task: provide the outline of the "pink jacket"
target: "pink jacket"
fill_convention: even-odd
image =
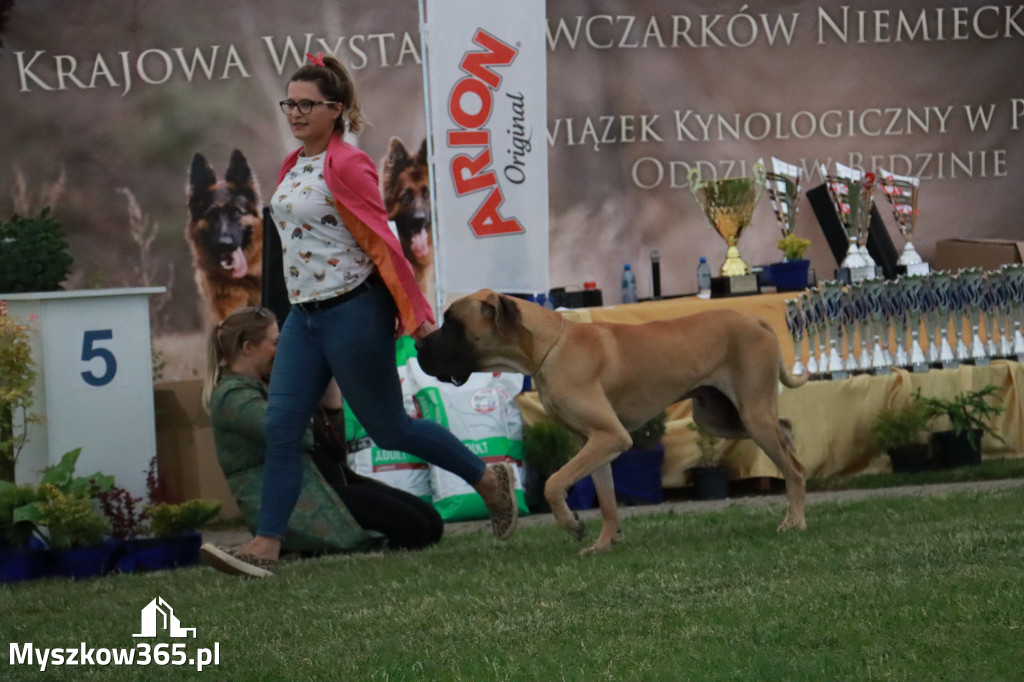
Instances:
[[[331,136],[324,165],[326,185],[335,199],[335,205],[345,224],[360,246],[373,260],[379,273],[395,300],[400,320],[406,332],[410,334],[427,321],[434,323],[434,316],[428,301],[417,285],[410,263],[405,259],[401,245],[388,226],[388,217],[381,197],[376,166],[367,154],[343,140],[338,134]],[[279,173],[278,185],[296,163],[301,149],[297,149],[286,158]]]

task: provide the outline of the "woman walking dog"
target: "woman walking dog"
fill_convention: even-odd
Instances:
[[[410,418],[405,412],[395,361],[396,329],[420,339],[435,329],[432,312],[396,239],[390,231],[380,193],[376,168],[370,157],[343,140],[345,131],[358,132],[363,122],[353,82],[341,63],[332,57],[306,55],[311,62],[298,69],[287,84],[287,98],[279,103],[293,134],[303,145],[284,160],[270,206],[281,238],[286,283],[292,308],[281,330],[271,376],[265,424],[267,452],[259,527],[252,541],[226,552],[224,561],[237,573],[257,574],[278,559],[282,539],[301,487],[301,440],[312,414],[333,376],[359,422],[379,447],[410,453],[462,477],[481,495],[491,515],[492,531],[498,539],[507,539],[514,530],[518,519],[512,464],[486,465],[446,429],[430,421]]]

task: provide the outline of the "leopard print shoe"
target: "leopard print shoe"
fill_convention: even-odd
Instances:
[[[503,541],[509,539],[515,530],[518,522],[518,506],[515,494],[515,472],[512,463],[504,462],[487,465],[497,478],[499,487],[499,498],[493,505],[487,505],[490,513],[492,533],[499,540]]]
[[[200,548],[200,554],[203,562],[214,569],[230,575],[242,575],[259,578],[265,578],[274,576],[272,569],[276,565],[276,561],[255,556],[243,551],[241,547],[223,548],[210,543],[204,543]]]

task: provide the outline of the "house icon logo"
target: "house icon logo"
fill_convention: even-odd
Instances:
[[[196,628],[182,628],[178,618],[174,616],[173,609],[165,600],[158,596],[143,608],[141,612],[141,633],[136,634],[132,637],[156,637],[158,629],[167,630],[171,638],[187,638],[191,634],[192,639],[196,637]]]

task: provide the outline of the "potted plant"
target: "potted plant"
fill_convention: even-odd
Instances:
[[[163,503],[144,506],[150,521],[149,530],[153,537],[150,541],[137,546],[132,560],[134,564],[130,569],[119,562],[117,567],[122,570],[154,569],[197,565],[200,561],[199,549],[202,543],[200,529],[214,518],[220,512],[221,502],[196,499],[177,504]]]
[[[122,573],[194,565],[199,564],[199,549],[202,543],[201,535],[198,530],[214,518],[220,510],[220,501],[191,500],[178,504],[168,502],[164,492],[165,484],[157,471],[156,456],[150,462],[146,480],[148,501],[133,496],[125,489],[115,487],[98,495],[104,513],[111,522],[111,534],[122,543],[116,557],[114,568]]]
[[[666,429],[668,415],[663,410],[630,432],[632,446],[612,462],[612,468],[617,500],[625,505],[642,505],[659,503],[663,500],[662,485],[662,475],[665,448],[662,442]]]
[[[545,420],[523,427],[523,458],[526,466],[524,488],[527,506],[533,514],[550,512],[550,508],[544,496],[544,486],[548,477],[564,465],[579,449],[574,436],[565,428],[553,422]]]
[[[900,472],[918,472],[932,468],[931,451],[928,442],[929,427],[936,416],[919,389],[910,394],[910,401],[897,408],[885,408],[876,413],[870,429],[879,450],[886,453],[892,463],[893,471]]]
[[[59,464],[46,468],[38,485],[15,486],[9,482],[0,482],[0,533],[4,536],[0,544],[9,543],[8,551],[20,557],[25,571],[19,576],[0,575],[0,580],[29,579],[42,576],[88,577],[102,574],[107,568],[116,543],[107,539],[108,523],[93,501],[94,491],[107,489],[113,485],[113,478],[97,473],[90,477],[74,477],[74,468],[81,450],[77,449],[64,454]]]
[[[82,578],[101,575],[107,571],[111,555],[116,546],[116,542],[104,542],[108,536],[109,525],[105,517],[97,511],[91,498],[80,493],[66,491],[51,483],[45,483],[38,488],[42,499],[35,502],[39,515],[36,522],[40,528],[51,551],[45,561],[44,574],[55,576]]]
[[[690,468],[696,498],[703,500],[725,499],[728,495],[730,469],[720,463],[723,453],[718,446],[722,439],[716,436],[695,422],[687,423],[687,429],[695,433],[700,454],[697,466]]]
[[[772,264],[771,268],[772,278],[778,291],[802,291],[808,287],[809,260],[805,259],[804,255],[810,244],[810,240],[798,237],[793,232],[787,232],[785,236],[777,242],[777,248],[783,252],[784,261]]]
[[[60,463],[45,470],[39,485],[17,485],[0,480],[0,584],[46,576],[87,577],[103,574],[115,568],[125,572],[198,564],[201,537],[197,530],[219,513],[220,501],[193,500],[180,504],[154,501],[155,457],[151,463],[151,474],[147,479],[151,505],[116,486],[113,477],[98,473],[88,477],[76,477],[73,472],[81,449],[64,454]]]
[[[662,501],[661,473],[664,462],[664,447],[661,441],[666,429],[667,413],[661,412],[629,433],[633,443],[630,449],[622,452],[611,464],[617,500],[626,505],[652,504]],[[539,497],[541,502],[536,510],[551,511],[543,497],[543,485],[547,477],[571,459],[579,449],[578,441],[569,431],[550,422],[541,422],[524,429],[523,447],[525,460],[531,469],[539,467],[543,477],[536,485],[540,490],[534,495]],[[592,477],[587,476],[572,486],[567,495],[567,505],[574,510],[593,508],[596,503],[596,491]],[[528,471],[528,504],[533,512],[534,506],[530,505],[529,480],[530,475]]]
[[[952,467],[979,464],[981,460],[981,438],[986,434],[1002,442],[1006,441],[990,427],[990,420],[1004,411],[1005,406],[989,404],[989,400],[994,399],[999,387],[990,384],[979,390],[961,392],[949,400],[937,398],[922,398],[931,414],[948,418],[951,429],[933,433],[931,437],[931,447],[936,460],[941,466]]]
[[[927,436],[929,426],[934,417],[933,411],[921,397],[919,388],[911,397],[911,401],[897,408],[885,408],[877,412],[871,426],[871,432],[880,450],[886,452],[890,458],[893,472],[918,472],[930,468],[930,454]]]

